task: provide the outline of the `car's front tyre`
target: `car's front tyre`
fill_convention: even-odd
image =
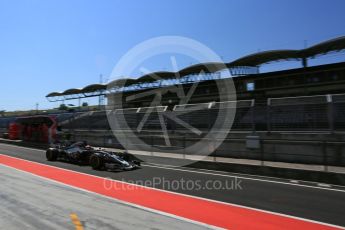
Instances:
[[[58,156],[58,152],[54,149],[48,149],[46,152],[46,157],[48,161],[56,161]]]
[[[93,154],[92,156],[91,154],[90,160],[90,164],[92,168],[96,170],[100,170],[103,166],[103,162],[100,156]]]

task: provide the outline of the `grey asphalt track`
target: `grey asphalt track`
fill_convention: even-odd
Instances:
[[[55,166],[98,176],[112,178],[118,180],[131,182],[160,181],[154,187],[195,196],[256,208],[323,222],[343,226],[345,226],[345,190],[341,186],[334,189],[312,185],[294,184],[287,179],[265,178],[246,175],[238,177],[238,174],[226,173],[215,173],[202,170],[177,168],[155,165],[150,165],[148,161],[142,168],[134,171],[120,172],[94,171],[88,166],[81,166],[63,162],[49,162],[45,160],[45,151],[19,147],[5,144],[0,144],[0,154],[3,154]],[[175,187],[169,186],[169,183],[164,183],[161,181],[199,181],[202,186],[200,189],[190,189],[180,186]],[[228,187],[229,189],[220,188],[216,189],[205,188],[205,184],[209,181],[224,185],[234,184],[236,180],[240,180],[240,188]]]

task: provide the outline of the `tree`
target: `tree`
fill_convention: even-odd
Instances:
[[[82,105],[82,107],[87,107],[88,105],[88,103],[87,102],[83,102]]]
[[[64,104],[60,104],[59,108],[57,109],[61,110],[65,110],[64,111],[68,110],[68,107]]]

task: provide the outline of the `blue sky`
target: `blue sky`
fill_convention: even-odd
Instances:
[[[138,43],[157,36],[170,35],[185,36],[199,41],[212,49],[226,61],[230,61],[245,55],[261,50],[289,48],[303,48],[305,39],[309,45],[341,35],[345,35],[345,1],[341,0],[237,0],[166,0],[162,1],[152,0],[101,0],[97,1],[73,0],[0,0],[0,77],[1,81],[0,100],[0,109],[14,110],[35,108],[35,103],[40,103],[40,108],[47,108],[58,105],[47,102],[45,95],[52,91],[59,91],[74,87],[79,87],[98,82],[101,73],[106,79],[121,56]],[[168,60],[159,60],[149,66],[153,70],[169,70]],[[181,68],[190,64],[180,61]]]

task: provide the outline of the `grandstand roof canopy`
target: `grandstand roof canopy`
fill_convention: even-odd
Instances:
[[[251,67],[256,67],[270,62],[286,60],[299,60],[313,58],[316,56],[326,54],[330,52],[337,52],[345,49],[345,36],[341,36],[312,46],[308,48],[297,50],[273,50],[260,52],[248,55],[228,63],[215,62],[201,63],[187,67],[177,72],[159,71],[144,75],[136,79],[130,78],[126,78],[115,80],[107,84],[95,84],[89,85],[81,89],[75,88],[69,89],[62,92],[53,92],[46,95],[47,99],[57,97],[62,98],[69,95],[81,94],[85,96],[96,96],[92,94],[92,92],[98,92],[101,94],[108,88],[116,88],[129,86],[137,84],[154,82],[158,80],[173,79],[177,78],[179,75],[181,77],[194,74],[198,74],[202,72],[207,73],[212,73],[220,71],[226,68]]]
[[[78,94],[82,92],[82,90],[78,88],[72,88],[67,90],[66,90],[61,94],[64,95],[69,95]]]
[[[238,59],[234,61],[226,64],[228,67],[237,66],[256,66],[274,61],[289,60],[298,60],[304,58],[312,58],[319,55],[323,55],[333,51],[339,51],[345,49],[345,36],[335,38],[315,45],[308,48],[297,50],[273,50],[255,53]]]
[[[153,72],[142,76],[137,79],[136,80],[137,83],[146,83],[153,82],[159,80],[166,79],[170,79],[176,76],[176,73],[174,72],[163,71],[159,71],[157,72]]]
[[[49,93],[46,97],[51,97],[62,96],[62,93],[60,92],[53,92]]]
[[[243,57],[236,60],[227,64],[228,67],[235,66],[256,66],[260,65],[264,63],[268,63],[273,61],[286,60],[294,59],[297,60],[300,58],[300,54],[298,50],[270,50],[272,51],[268,51],[260,52]]]
[[[114,88],[119,87],[128,86],[137,82],[137,80],[132,78],[124,78],[120,79],[117,79],[110,82],[106,85],[106,87],[110,88],[108,87]]]
[[[326,54],[333,51],[337,51],[344,50],[345,48],[345,36],[340,36],[342,37],[335,38],[315,45],[305,49],[301,50],[302,56],[304,56],[306,58],[310,57],[314,57],[320,55]]]
[[[181,75],[179,76],[184,76],[192,74],[197,74],[202,72],[207,73],[211,73],[219,71],[227,68],[228,67],[224,64],[226,63],[218,62],[209,62],[207,63],[202,63],[190,66],[183,69],[178,72]]]
[[[85,87],[81,90],[82,93],[93,92],[99,90],[104,90],[108,87],[107,86],[106,84],[92,84],[90,85],[89,85]]]

